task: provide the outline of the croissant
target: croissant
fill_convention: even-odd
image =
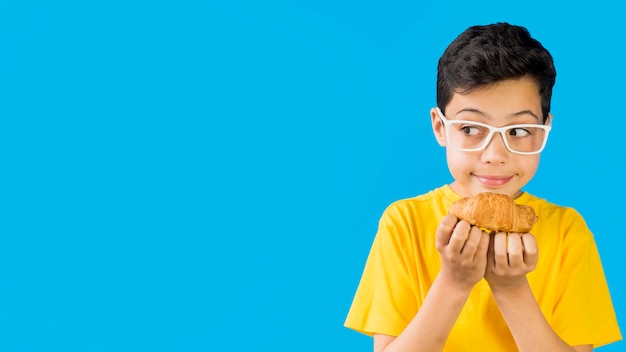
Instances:
[[[538,220],[538,218],[533,208],[526,205],[515,204],[513,199],[507,195],[488,192],[482,192],[470,198],[463,198],[453,203],[449,209],[449,213],[460,219],[468,222],[473,225],[492,231],[499,232],[507,232],[524,233],[529,232]]]

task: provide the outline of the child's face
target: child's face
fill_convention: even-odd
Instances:
[[[436,110],[432,108],[431,117],[433,130],[438,143],[446,148],[447,163],[454,180],[451,186],[454,191],[465,198],[486,191],[501,193],[516,197],[521,193],[520,189],[533,177],[539,164],[540,154],[526,155],[513,153],[507,149],[500,133],[495,133],[485,149],[478,151],[460,151],[447,144],[445,127]],[[537,82],[528,78],[516,80],[508,80],[464,94],[455,93],[443,113],[448,120],[467,120],[487,124],[494,127],[499,127],[517,124],[542,124],[543,116]],[[547,123],[551,124],[551,117]]]

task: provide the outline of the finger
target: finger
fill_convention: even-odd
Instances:
[[[462,250],[469,236],[471,226],[468,222],[464,221],[459,221],[452,232],[448,245],[449,250],[454,253],[461,253]]]
[[[531,233],[526,233],[522,235],[522,241],[524,249],[524,263],[533,270],[535,267],[538,260],[538,248],[535,237]]]
[[[495,251],[494,247],[495,239],[495,233],[491,232],[489,235],[488,245],[487,252],[487,267],[490,268],[495,269]]]
[[[479,257],[486,258],[490,244],[490,240],[491,236],[487,232],[483,231],[481,231],[481,235],[479,243],[476,252],[475,257]]]
[[[524,248],[520,234],[516,233],[510,233],[507,237],[507,250],[509,266],[513,268],[524,268]]]
[[[473,258],[475,254],[481,240],[481,236],[482,232],[477,226],[472,226],[469,231],[468,237],[467,237],[461,250],[461,254]]]
[[[458,220],[455,216],[449,215],[443,217],[438,226],[436,236],[436,245],[438,249],[444,248],[448,245],[452,232],[456,225]]]
[[[504,267],[508,266],[507,243],[507,233],[503,232],[498,232],[494,234],[493,241],[493,248],[494,264],[496,268],[504,266]]]

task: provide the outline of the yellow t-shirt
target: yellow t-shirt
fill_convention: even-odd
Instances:
[[[415,316],[441,267],[439,255],[435,247],[436,227],[452,203],[461,198],[447,185],[420,196],[395,202],[386,209],[380,220],[378,232],[374,241],[359,285],[345,323],[346,327],[370,335],[377,333],[398,336]],[[570,345],[592,344],[596,347],[620,340],[621,336],[599,255],[593,236],[583,219],[574,209],[558,206],[524,192],[515,202],[533,207],[539,218],[532,231],[536,238],[539,251],[539,257],[536,269],[527,275],[531,288],[546,319],[560,337]],[[488,284],[483,278],[473,289],[448,338],[444,351],[513,351],[517,349],[511,334],[491,294]]]

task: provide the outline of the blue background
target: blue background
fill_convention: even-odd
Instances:
[[[2,1],[0,12],[0,351],[370,351],[371,339],[342,327],[383,209],[394,200],[420,194],[450,181],[443,152],[431,135],[428,111],[435,103],[436,62],[449,42],[470,25],[504,21],[524,25],[554,54],[558,75],[553,101],[554,129],[538,173],[526,190],[560,204],[578,208],[594,231],[621,325],[626,321],[623,251],[625,243],[622,209],[625,196],[622,129],[624,73],[620,49],[625,33],[621,12],[610,2],[597,1],[563,6],[537,0],[508,6],[498,1],[451,1],[422,3],[411,1]],[[626,346],[622,341],[601,351],[624,351]]]

